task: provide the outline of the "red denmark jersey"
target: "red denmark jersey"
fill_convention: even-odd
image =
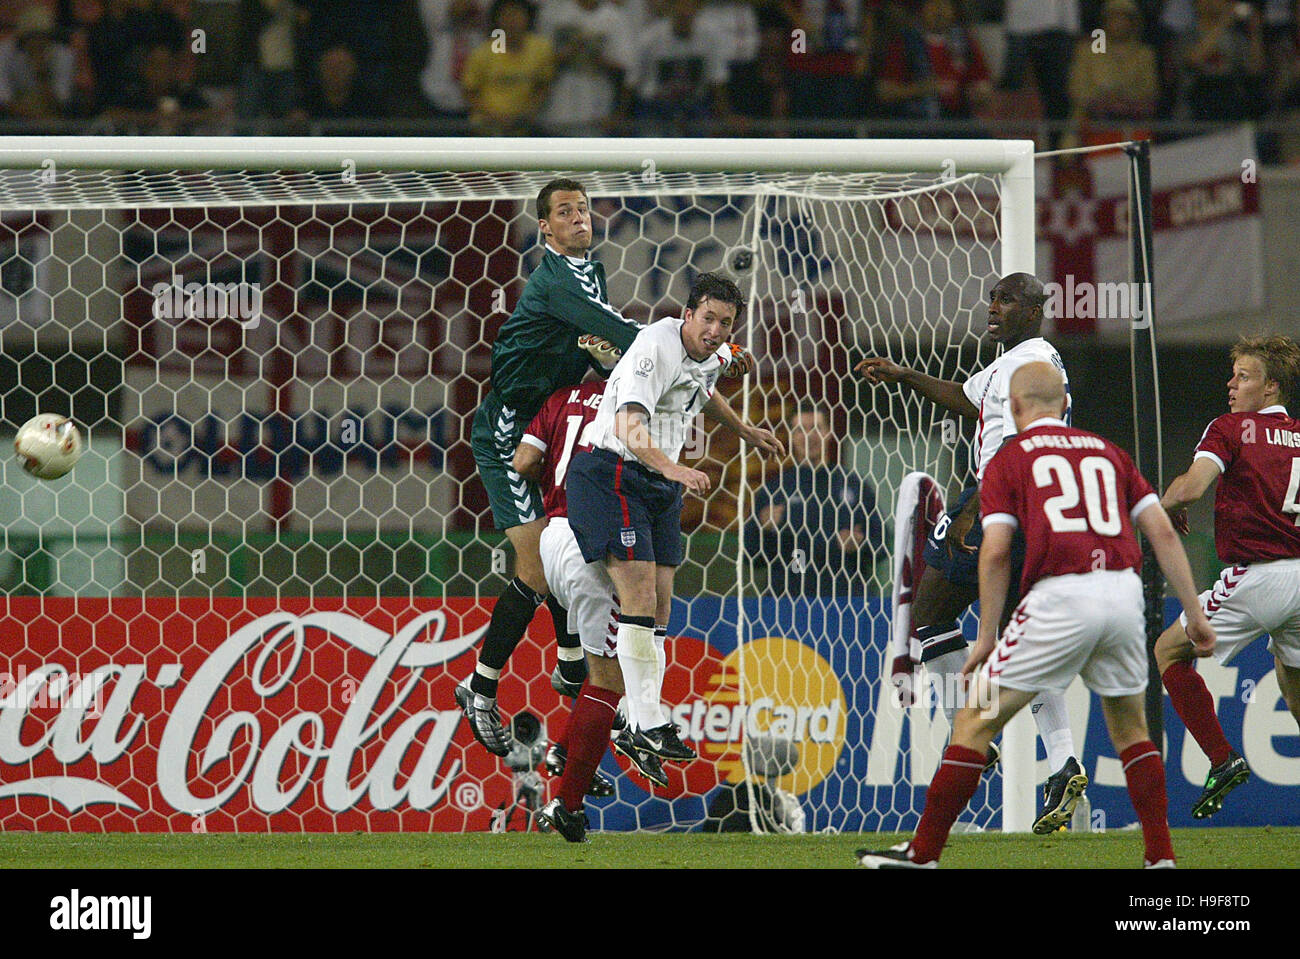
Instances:
[[[985,524],[1003,522],[1023,528],[1026,550],[1021,592],[1022,596],[1041,578],[1100,570],[1140,569],[1142,558],[1132,518],[1159,499],[1125,452],[1100,436],[1064,425],[1059,419],[1041,419],[1005,443],[990,461],[980,487],[981,509]]]
[[[527,428],[522,441],[537,447],[545,454],[541,485],[547,517],[567,516],[567,500],[564,481],[569,463],[585,427],[595,419],[606,382],[597,380],[587,382],[575,387],[563,387],[548,398]]]
[[[1215,498],[1215,539],[1217,555],[1227,563],[1242,564],[1300,557],[1300,420],[1290,417],[1282,406],[1276,406],[1254,413],[1231,413],[1218,417],[1207,428],[1197,448],[1195,458],[1209,457],[1222,469]]]

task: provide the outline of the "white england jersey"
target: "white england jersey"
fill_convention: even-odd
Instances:
[[[1056,349],[1042,337],[1035,337],[1022,342],[998,357],[988,366],[971,376],[963,385],[964,394],[980,413],[975,441],[975,454],[977,466],[977,479],[982,479],[988,463],[1006,439],[1017,433],[1009,402],[1009,383],[1014,371],[1026,363],[1040,361],[1050,363],[1060,371],[1065,381],[1067,397],[1066,424],[1071,423],[1068,378],[1063,363]]]
[[[693,417],[701,411],[713,394],[716,382],[730,352],[724,344],[705,361],[697,362],[688,355],[682,340],[683,319],[667,318],[651,324],[642,330],[611,372],[596,418],[584,433],[582,443],[614,452],[624,458],[639,462],[614,434],[615,413],[633,402],[650,411],[649,428],[653,444],[675,463],[686,441]]]

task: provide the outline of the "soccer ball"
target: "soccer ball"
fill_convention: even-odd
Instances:
[[[38,415],[24,424],[17,432],[14,445],[16,454],[21,461],[25,471],[40,479],[51,480],[64,476],[73,468],[83,452],[82,440],[78,430],[71,420],[61,415],[47,413]]]

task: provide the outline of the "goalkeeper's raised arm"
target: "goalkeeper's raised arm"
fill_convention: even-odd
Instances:
[[[854,366],[854,371],[873,384],[890,383],[900,383],[920,393],[928,399],[963,417],[973,419],[978,418],[979,412],[967,397],[961,383],[939,379],[909,368],[900,366],[887,358],[877,357],[867,357]]]

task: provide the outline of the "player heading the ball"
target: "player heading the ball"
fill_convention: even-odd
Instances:
[[[579,336],[595,337],[625,352],[644,326],[620,314],[609,304],[604,266],[588,256],[594,235],[586,187],[577,179],[557,178],[544,185],[537,197],[538,229],[545,245],[542,259],[529,277],[514,311],[501,327],[491,350],[491,389],[474,415],[470,446],[488,498],[496,528],[504,531],[516,555],[515,575],[496,602],[472,676],[457,686],[455,696],[477,740],[493,754],[505,756],[511,740],[500,718],[497,702],[498,681],[511,655],[523,637],[538,607],[549,596],[538,545],[547,521],[539,486],[513,470],[513,457],[524,430],[549,396],[561,387],[579,384],[590,369],[601,367],[592,354],[578,345]],[[560,661],[556,686],[574,693],[584,677],[582,658]],[[753,360],[744,350],[728,351],[728,369],[749,370]],[[567,620],[567,613],[554,602],[550,610],[557,625]]]
[[[583,438],[590,446],[573,457],[566,483],[570,524],[585,563],[604,563],[620,605],[616,635],[616,658],[588,654],[589,678],[574,709],[569,737],[569,759],[556,797],[540,813],[568,842],[586,839],[582,799],[591,773],[607,745],[614,714],[626,689],[629,722],[637,749],[668,761],[689,761],[696,758],[662,708],[661,696],[666,660],[665,640],[676,570],[685,557],[681,523],[684,490],[703,497],[711,486],[709,475],[678,462],[694,417],[701,412],[764,453],[784,455],[784,447],[770,430],[744,423],[714,387],[731,354],[727,343],[744,300],[734,281],[705,272],[693,284],[682,319],[663,319],[646,327],[612,370],[595,419]]]

